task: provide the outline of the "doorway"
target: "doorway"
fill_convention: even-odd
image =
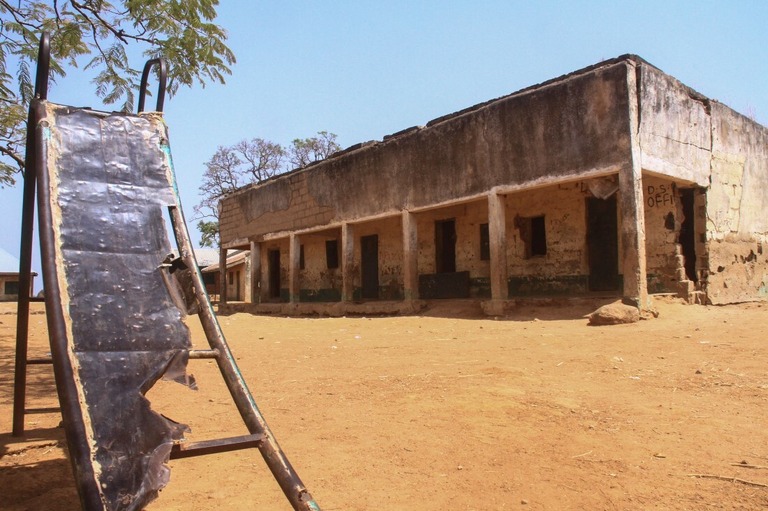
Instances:
[[[435,221],[435,249],[436,273],[451,273],[456,272],[456,232],[455,219]]]
[[[281,282],[280,275],[280,249],[268,250],[268,291],[270,299],[279,299],[280,297]]]
[[[587,243],[589,270],[588,291],[614,291],[619,290],[617,201],[615,194],[607,199],[587,198]]]
[[[680,198],[683,210],[683,222],[682,220],[679,236],[679,240],[684,258],[684,267],[687,280],[697,282],[695,240],[695,224],[694,215],[695,209],[694,205],[695,189],[691,188],[680,189]]]
[[[378,258],[378,235],[361,236],[361,274],[362,288],[361,293],[363,299],[379,299],[379,293]]]

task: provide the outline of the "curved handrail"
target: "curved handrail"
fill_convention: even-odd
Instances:
[[[47,100],[50,63],[50,36],[48,32],[43,32],[39,44],[37,63],[36,81],[35,82],[34,96],[39,99]]]
[[[166,87],[167,79],[167,66],[165,60],[161,58],[157,58],[147,61],[144,67],[141,79],[138,106],[138,113],[144,112],[147,85],[149,72],[154,65],[159,65],[159,73],[158,94],[155,111],[161,112],[163,111]]]

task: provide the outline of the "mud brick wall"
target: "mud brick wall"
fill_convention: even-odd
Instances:
[[[736,302],[768,297],[768,199],[768,129],[718,103],[714,103],[712,108],[713,130],[711,187],[707,195],[707,227],[708,273],[706,289],[708,298],[714,304]]]

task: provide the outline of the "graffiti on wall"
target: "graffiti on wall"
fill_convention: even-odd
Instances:
[[[647,185],[645,199],[648,206],[652,208],[657,207],[661,207],[675,204],[675,188],[674,184],[670,185],[666,184],[661,184],[657,185]]]

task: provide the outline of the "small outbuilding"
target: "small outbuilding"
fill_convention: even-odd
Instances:
[[[3,249],[0,249],[0,301],[17,301],[19,296],[19,260]],[[34,277],[38,274],[33,271],[30,276],[30,297],[34,287]]]
[[[721,304],[763,299],[768,295],[768,129],[719,102],[702,95],[635,55],[625,55],[387,136],[383,140],[358,144],[317,163],[236,191],[220,201],[221,261],[226,260],[229,250],[249,250],[243,299],[255,310],[265,304],[289,304],[288,311],[315,310],[320,303],[336,311],[352,310],[361,302],[394,304],[403,311],[422,299],[473,298],[483,301],[486,312],[496,314],[516,298],[545,296],[616,296],[645,309],[652,293],[674,293],[693,303]]]

